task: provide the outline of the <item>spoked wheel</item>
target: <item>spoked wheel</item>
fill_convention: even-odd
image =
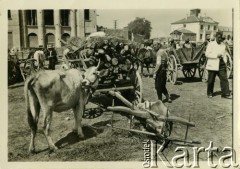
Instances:
[[[201,80],[203,76],[206,63],[206,57],[204,54],[200,57],[198,65],[199,78],[200,76]]]
[[[100,108],[89,108],[85,110],[84,113],[82,117],[88,119],[93,119],[98,117],[102,115],[103,114],[103,110]]]
[[[233,66],[231,57],[229,53],[226,54],[227,60],[226,66],[227,68],[227,77],[229,78],[232,72],[232,66]]]
[[[176,59],[174,55],[170,55],[168,58],[168,67],[167,76],[167,80],[172,84],[176,84],[177,80],[177,72],[178,70],[177,63]]]
[[[194,67],[186,67],[181,71],[183,71],[183,75],[187,78],[189,78],[189,79],[194,77],[196,72],[196,68]]]

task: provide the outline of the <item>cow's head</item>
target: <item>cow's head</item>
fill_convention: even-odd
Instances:
[[[96,89],[96,88],[98,84],[99,77],[99,73],[98,69],[100,64],[100,59],[97,66],[93,66],[83,70],[85,70],[85,72],[83,74],[83,79],[82,83],[83,87],[89,87],[95,89]]]

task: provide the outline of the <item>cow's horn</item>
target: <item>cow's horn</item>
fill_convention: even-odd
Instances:
[[[98,64],[96,68],[98,69],[100,65],[100,58]]]

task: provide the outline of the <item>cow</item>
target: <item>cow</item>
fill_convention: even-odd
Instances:
[[[50,133],[50,129],[52,118],[52,112],[62,112],[67,110],[72,109],[74,114],[75,122],[74,132],[76,132],[80,138],[83,138],[84,136],[81,125],[82,117],[84,110],[85,105],[88,99],[88,96],[92,88],[96,88],[98,83],[98,69],[100,61],[97,66],[89,67],[91,68],[85,69],[84,73],[76,69],[62,70],[42,70],[28,77],[28,78],[25,82],[24,90],[26,103],[27,115],[28,123],[31,129],[31,139],[29,149],[29,153],[35,153],[35,148],[34,141],[38,127],[37,126],[40,110],[41,109],[43,113],[43,133],[45,136],[50,149],[54,151],[58,149],[54,144],[51,138]]]

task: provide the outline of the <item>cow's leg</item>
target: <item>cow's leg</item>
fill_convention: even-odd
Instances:
[[[27,108],[28,114],[28,122],[31,129],[31,137],[29,149],[29,153],[34,153],[35,151],[35,138],[37,130],[37,126],[39,115],[40,110],[40,106],[38,101],[37,98],[32,95],[32,97],[29,97],[29,107]]]
[[[45,136],[48,143],[50,149],[52,150],[56,150],[58,149],[53,142],[51,137],[50,134],[50,129],[52,118],[52,112],[54,112],[50,109],[48,108],[42,111],[44,111],[44,121],[43,132]]]
[[[76,133],[78,132],[78,121],[76,108],[71,109],[73,110],[74,114],[75,124],[74,125],[73,132]]]
[[[81,122],[82,121],[83,109],[85,108],[80,106],[84,104],[79,104],[74,108],[73,109],[75,120],[75,126],[74,130],[78,132],[77,133],[80,138],[84,138],[84,134],[83,134]],[[83,100],[82,101],[83,103]]]

